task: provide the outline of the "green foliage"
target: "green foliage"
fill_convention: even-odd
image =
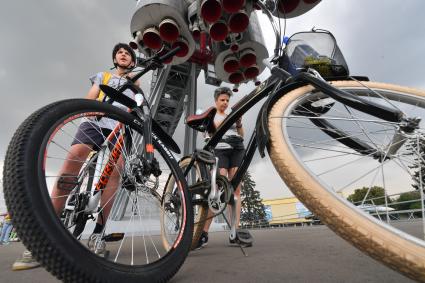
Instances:
[[[309,67],[314,69],[319,72],[322,76],[327,77],[332,76],[332,72],[331,65],[332,63],[330,58],[326,57],[322,57],[306,56],[304,60],[304,67],[308,68]]]
[[[357,205],[358,205],[362,202],[366,195],[367,195],[365,203],[367,204],[380,205],[385,205],[385,191],[382,187],[376,186],[374,186],[370,188],[370,192],[368,187],[364,187],[360,189],[356,189],[353,194],[352,194],[346,199],[353,203]],[[387,197],[387,202],[391,204],[391,199]],[[374,200],[369,200],[372,199]]]
[[[263,223],[267,221],[266,216],[265,209],[264,205],[260,196],[260,192],[255,190],[256,183],[253,180],[249,172],[246,172],[242,180],[241,191],[241,225],[253,225],[259,222]]]
[[[412,192],[410,192],[402,193],[399,198],[395,201],[397,204],[393,205],[396,210],[404,210],[419,209],[421,208],[421,204],[420,200],[421,196],[420,197],[420,192],[416,191]],[[406,202],[404,203],[397,203],[398,202]],[[411,201],[413,202],[408,202]]]
[[[419,139],[415,138],[409,139],[406,143],[406,147],[413,155],[413,164],[408,167],[413,170],[412,178],[413,180],[412,186],[415,190],[419,190],[419,185],[422,181],[423,187],[425,184],[425,137],[421,136]]]

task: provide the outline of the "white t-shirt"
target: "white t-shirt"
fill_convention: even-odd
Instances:
[[[225,139],[230,136],[237,136],[241,137],[238,132],[236,127],[236,123],[235,122],[223,136],[222,139]],[[228,115],[227,114],[221,115],[223,114],[216,113],[215,117],[214,118],[214,123],[217,124],[221,124],[225,119]],[[216,149],[232,149],[232,147],[227,143],[223,142],[219,142],[216,147]]]

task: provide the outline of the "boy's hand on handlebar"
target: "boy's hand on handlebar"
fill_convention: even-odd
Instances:
[[[236,126],[237,128],[241,128],[242,126],[242,117],[239,117],[236,122]]]

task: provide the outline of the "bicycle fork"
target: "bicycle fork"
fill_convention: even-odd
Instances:
[[[98,206],[103,190],[105,189],[111,175],[116,166],[117,162],[121,155],[123,148],[123,136],[119,135],[117,140],[112,150],[107,163],[100,176],[95,178],[97,179],[92,182],[96,184],[93,192],[85,209],[85,212],[90,212],[94,211]],[[107,138],[108,142],[112,143],[112,142],[117,136],[120,130],[122,125],[118,124],[115,128],[110,134]],[[96,165],[96,172],[100,172],[100,171],[104,157],[104,153],[103,151],[100,162],[98,161]]]
[[[214,213],[218,213],[220,210],[220,204],[219,206],[220,196],[219,191],[218,191],[216,182],[217,180],[217,170],[218,170],[217,166],[218,162],[218,158],[216,156],[214,164],[212,164],[210,172],[211,180],[211,188],[210,192],[208,196],[208,203],[210,208]]]
[[[85,209],[85,212],[89,212],[94,211],[98,206],[100,199],[101,194],[99,193],[95,193],[95,192],[94,188],[91,192],[89,201]],[[99,152],[100,154],[98,155],[95,169],[95,175],[93,180],[93,184],[97,184],[99,181],[100,177],[96,172],[101,172],[101,168],[103,163],[105,153],[103,150]]]

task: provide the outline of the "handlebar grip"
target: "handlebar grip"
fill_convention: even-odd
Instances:
[[[178,53],[176,52],[179,52],[181,48],[182,47],[178,46],[176,47],[165,54],[159,57],[158,60],[161,62],[163,62],[169,58],[172,57]]]

